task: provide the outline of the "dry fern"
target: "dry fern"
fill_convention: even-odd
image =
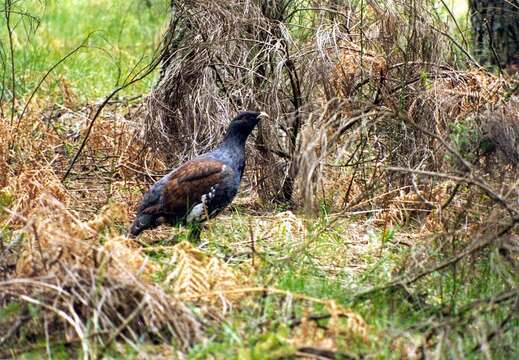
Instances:
[[[339,346],[346,347],[353,342],[357,342],[368,343],[371,332],[369,327],[360,315],[350,310],[342,308],[332,301],[326,303],[326,310],[330,316],[313,316],[306,310],[299,324],[294,330],[292,334],[291,343],[298,348],[307,347],[312,347],[325,349],[333,351],[337,351]],[[319,325],[317,319],[323,320],[327,320],[327,325]]]
[[[197,249],[189,243],[184,241],[176,245],[173,250],[171,259],[169,263],[173,268],[164,281],[164,285],[174,294],[181,299],[209,304],[218,308],[225,314],[243,297],[243,294],[225,294],[225,290],[233,290],[245,287],[247,286],[247,280],[244,274],[238,270],[234,269],[227,265],[220,259],[208,255]],[[211,296],[215,293],[219,294],[216,296]]]

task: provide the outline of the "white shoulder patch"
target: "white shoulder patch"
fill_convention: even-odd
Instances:
[[[213,215],[207,213],[207,201],[213,199],[216,194],[216,190],[218,187],[218,184],[212,186],[207,194],[202,195],[201,199],[201,203],[198,204],[193,207],[186,217],[186,223],[199,222],[207,219],[207,217],[211,217]],[[225,165],[222,166],[225,168]]]
[[[206,211],[205,202],[202,202],[193,207],[189,213],[186,218],[186,222],[188,223],[197,222],[201,220],[205,215]]]

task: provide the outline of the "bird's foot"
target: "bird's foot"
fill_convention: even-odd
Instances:
[[[188,236],[188,241],[192,242],[196,244],[200,243],[201,237],[202,227],[204,226],[196,224],[190,226]]]

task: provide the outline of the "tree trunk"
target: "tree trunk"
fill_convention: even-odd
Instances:
[[[474,53],[481,64],[489,65],[496,65],[502,68],[519,64],[519,0],[469,0],[469,10],[472,26],[474,46]]]

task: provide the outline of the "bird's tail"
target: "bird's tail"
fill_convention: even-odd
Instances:
[[[136,218],[132,224],[130,228],[130,233],[133,237],[138,235],[143,231],[150,228],[154,227],[155,223],[156,217],[155,215],[145,214],[139,214]]]

